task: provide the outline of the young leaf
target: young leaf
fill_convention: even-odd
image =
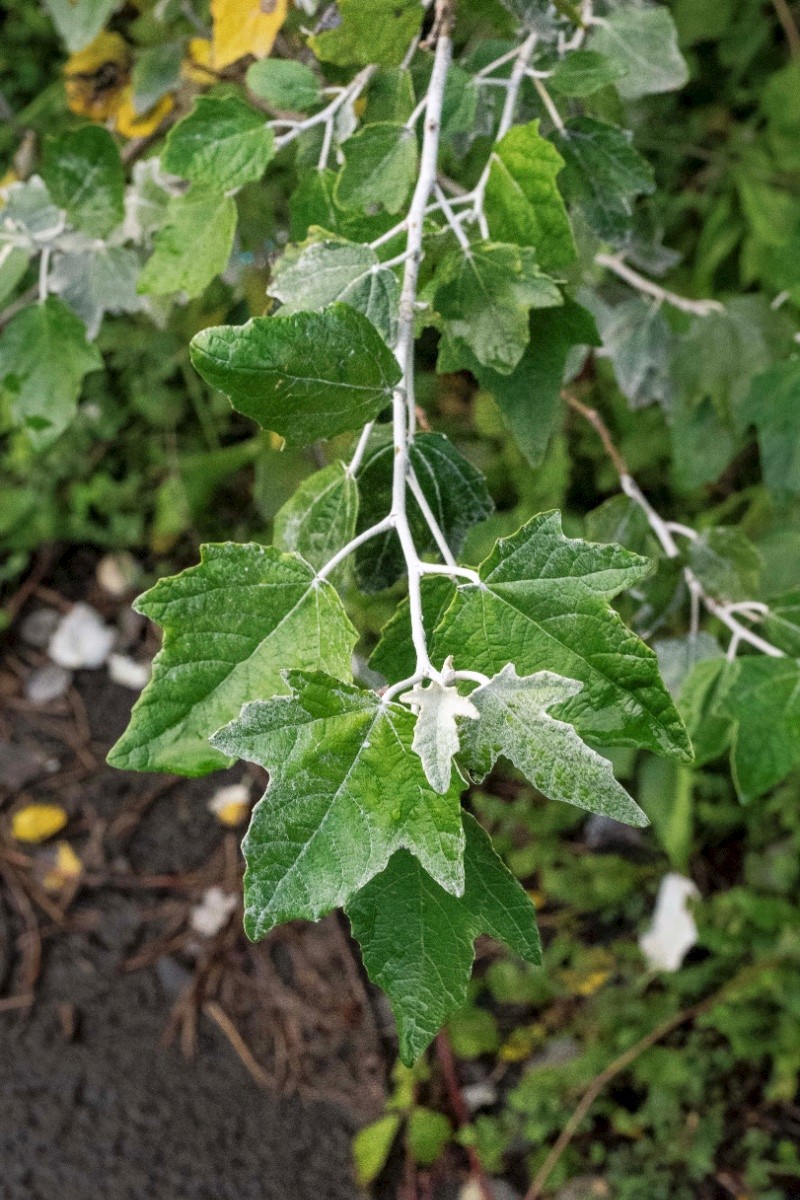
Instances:
[[[418,0],[339,0],[338,9],[340,20],[339,24],[311,37],[310,44],[317,57],[338,66],[362,66],[372,64],[392,67],[400,64],[408,49],[409,44],[419,29],[424,12]]]
[[[253,94],[278,110],[287,111],[305,111],[319,102],[321,94],[319,82],[313,71],[305,64],[288,59],[265,58],[252,64],[248,69],[246,77],[247,86]]]
[[[74,53],[81,50],[90,43],[103,28],[110,15],[121,6],[122,0],[43,0],[44,6],[52,19],[69,52]]]
[[[267,0],[266,4],[258,0],[211,0],[212,30],[211,56],[214,69],[220,71],[247,56],[262,58],[268,55],[287,14],[288,0]]]
[[[73,225],[97,238],[103,238],[123,220],[125,176],[118,148],[111,134],[98,125],[88,125],[46,140],[42,168],[42,175],[53,201],[68,213]]]
[[[358,940],[369,977],[387,993],[397,1021],[402,1062],[410,1065],[425,1049],[447,1018],[465,1003],[474,954],[474,938],[483,933],[496,937],[528,962],[539,964],[541,951],[533,906],[526,893],[492,848],[489,837],[468,813],[463,818],[466,842],[464,854],[465,884],[463,897],[457,898],[445,892],[406,851],[394,855],[387,868],[347,903],[346,910],[354,937]]]
[[[340,461],[317,472],[304,481],[293,495],[276,514],[274,522],[274,543],[281,549],[295,552],[317,570],[324,566],[334,554],[351,540],[355,533],[359,501],[357,482]]]
[[[559,306],[563,301],[556,283],[538,269],[535,252],[529,248],[481,241],[470,247],[468,253],[459,247],[445,256],[436,273],[433,304],[444,321],[445,334],[449,339],[465,343],[480,364],[502,374],[509,374],[517,366],[528,343],[529,310]]]
[[[428,781],[436,792],[445,793],[450,787],[452,760],[459,750],[459,741],[457,717],[477,720],[480,714],[469,698],[459,694],[457,687],[443,685],[432,679],[426,686],[417,683],[412,690],[401,695],[400,700],[410,706],[417,716],[412,747],[420,757]]]
[[[397,214],[405,203],[416,176],[418,156],[417,139],[414,130],[402,124],[391,122],[379,122],[363,127],[341,146],[345,163],[338,177],[335,189],[335,202],[344,209],[366,209],[380,204],[388,213]]]
[[[493,507],[483,475],[464,458],[443,434],[423,433],[416,436],[409,452],[411,466],[452,552],[458,554],[471,527],[488,517]],[[392,440],[375,433],[371,448],[365,456],[357,476],[361,497],[358,530],[366,529],[388,511],[391,503],[392,473],[394,450]],[[404,559],[396,532],[390,532],[372,540],[356,552],[356,566],[359,585],[366,592],[379,591],[389,587],[404,574]],[[436,543],[414,498],[408,496],[408,517],[418,552],[422,554],[436,551]]]
[[[139,278],[139,291],[146,294],[167,295],[176,292],[184,292],[190,297],[200,295],[212,280],[227,268],[233,243],[237,214],[235,202],[216,188],[195,183],[186,194],[172,198],[167,209],[166,225],[156,234],[153,253]]]
[[[575,249],[570,222],[556,183],[556,178],[564,164],[561,156],[549,140],[540,135],[538,120],[525,125],[515,126],[494,147],[485,196],[486,215],[491,235],[496,241],[535,248],[540,265],[547,271],[563,267],[575,258]]]
[[[175,175],[225,191],[259,180],[274,154],[274,136],[263,115],[235,97],[200,96],[196,101],[193,111],[170,130],[162,160],[164,168]]]
[[[90,245],[76,248],[71,252],[61,253],[56,257],[48,282],[50,291],[61,297],[85,324],[88,339],[93,340],[99,333],[103,316],[107,313],[138,312],[146,306],[146,302],[136,289],[141,262],[136,252],[126,247],[109,245],[101,241],[93,241]]]
[[[616,780],[610,762],[588,747],[571,726],[549,715],[548,708],[568,701],[580,692],[581,684],[546,671],[520,678],[511,663],[489,681],[472,692],[469,698],[479,715],[479,720],[461,726],[462,752],[466,766],[481,778],[488,774],[501,753],[546,796],[637,826],[647,825],[647,818]]]
[[[565,164],[561,183],[567,202],[578,205],[592,229],[602,238],[613,241],[623,238],[631,225],[632,201],[636,196],[652,194],[655,185],[652,169],[633,147],[631,133],[614,125],[586,116],[572,118],[554,138]]]
[[[616,9],[604,20],[593,27],[589,42],[591,49],[604,56],[624,73],[617,83],[618,90],[625,99],[636,99],[644,96],[676,90],[686,83],[688,76],[686,64],[678,48],[677,33],[672,16],[666,7],[645,8],[626,7]]]
[[[58,298],[50,297],[42,304],[33,304],[23,309],[7,326],[0,336],[0,387],[9,395],[14,419],[26,427],[32,442],[42,448],[56,439],[73,418],[84,376],[103,366],[101,355],[87,340],[84,325]]]
[[[624,625],[607,601],[650,574],[650,562],[619,547],[595,545],[563,536],[559,513],[536,516],[511,538],[501,539],[480,568],[482,586],[460,585],[454,600],[434,632],[434,653],[442,659],[452,654],[455,664],[493,675],[511,661],[525,675],[546,669],[585,685],[577,695],[559,706],[558,717],[575,725],[581,732],[607,744],[635,745],[689,761],[692,749],[675,707],[659,677],[655,654]]]
[[[229,543],[201,547],[201,564],[161,581],[136,601],[135,609],[164,627],[164,645],[153,664],[153,677],[134,707],[128,729],[112,749],[107,760],[119,768],[198,775],[229,765],[226,755],[208,745],[209,736],[238,712],[255,694],[265,696],[286,690],[281,673],[288,662],[349,679],[352,652],[357,636],[332,585],[316,581],[312,568],[298,557],[256,544],[236,545]]]
[[[340,300],[363,314],[378,330],[387,342],[393,342],[396,332],[400,286],[394,271],[382,267],[376,252],[367,245],[340,240],[328,239],[288,250],[276,263],[268,294],[282,301],[282,314],[304,311],[319,311]]]
[[[788,658],[775,658],[761,655],[742,658],[736,663],[733,681],[728,688],[721,706],[723,711],[735,721],[732,750],[732,764],[736,786],[743,801],[755,800],[780,782],[794,769],[800,765],[800,661]]]
[[[215,734],[211,742],[221,752],[259,763],[271,773],[268,789],[256,808],[243,846],[247,869],[245,879],[245,929],[252,939],[260,938],[279,922],[302,917],[314,920],[347,901],[386,866],[395,850],[408,849],[444,890],[458,896],[464,888],[464,836],[459,802],[460,780],[442,797],[428,786],[417,755],[411,749],[414,717],[397,703],[384,704],[374,692],[343,684],[327,675],[292,670],[284,675],[293,695],[247,704],[240,717]]]
[[[368,319],[346,305],[336,303],[320,313],[299,313],[285,317],[255,317],[242,326],[218,326],[201,331],[191,340],[191,362],[206,381],[226,394],[236,409],[283,436],[289,444],[304,444],[357,428],[373,418],[389,403],[392,390],[401,378],[397,361]]]

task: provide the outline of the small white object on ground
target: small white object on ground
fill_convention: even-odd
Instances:
[[[242,823],[249,813],[251,798],[250,786],[245,783],[239,782],[218,788],[213,795],[208,803],[208,810],[225,826],[233,827]]]
[[[109,594],[115,597],[122,597],[134,587],[140,573],[140,568],[135,558],[127,550],[117,553],[104,555],[99,561],[96,568],[96,576],[98,584]]]
[[[19,633],[21,638],[26,644],[38,649],[46,648],[60,620],[60,615],[57,610],[50,608],[38,608],[31,612],[22,619],[19,626]]]
[[[204,937],[212,937],[223,928],[238,905],[238,896],[228,893],[218,886],[213,886],[205,890],[201,902],[192,909],[190,917],[190,924],[193,930]]]
[[[113,682],[136,691],[141,691],[150,679],[150,667],[148,663],[138,662],[128,656],[114,653],[109,656],[108,667],[109,675]]]
[[[697,927],[688,904],[690,900],[699,899],[700,893],[693,880],[671,871],[661,880],[652,922],[649,928],[639,939],[639,945],[651,969],[669,972],[679,970],[685,956],[698,941]]]
[[[33,671],[25,682],[25,697],[35,704],[46,704],[64,695],[70,685],[72,677],[70,671],[58,665],[52,664]]]
[[[106,662],[114,642],[115,632],[111,627],[105,625],[96,610],[84,603],[77,603],[59,622],[49,642],[48,653],[51,660],[60,666],[71,669],[97,669]]]

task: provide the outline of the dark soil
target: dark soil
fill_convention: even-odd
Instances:
[[[24,680],[46,658],[12,634],[6,641],[0,676],[0,1200],[304,1200],[336,1200],[358,1196],[350,1169],[350,1139],[356,1126],[380,1112],[385,1088],[382,1013],[364,982],[345,929],[332,917],[318,925],[286,926],[255,948],[240,933],[240,911],[213,937],[199,936],[189,925],[190,912],[211,885],[240,894],[239,834],[224,829],[207,808],[214,789],[237,778],[236,772],[197,781],[116,772],[104,765],[105,752],[124,727],[135,694],[111,682],[105,670],[79,673],[66,697],[38,706],[24,698]],[[30,801],[61,804],[71,819],[62,835],[84,864],[82,878],[54,893],[42,887],[53,849],[17,845],[9,835],[9,814]],[[123,649],[136,654],[151,635],[94,588],[86,598],[120,625]],[[22,613],[59,602],[71,590],[55,580],[56,589],[33,592]],[[251,781],[255,796],[264,782],[263,774]]]

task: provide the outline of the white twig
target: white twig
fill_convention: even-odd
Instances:
[[[48,292],[48,278],[51,249],[46,246],[41,251],[39,267],[38,292],[38,298],[39,304],[44,304],[47,298]]]
[[[482,582],[477,571],[470,568],[458,566],[454,564],[438,564],[422,563],[420,569],[422,575],[440,575],[463,578],[477,586],[482,586]]]
[[[660,303],[666,303],[684,312],[704,317],[716,312],[724,312],[724,307],[720,302],[712,300],[692,300],[663,288],[631,268],[623,261],[621,256],[601,253],[595,256],[595,264],[609,270],[641,293],[651,297]]]
[[[461,227],[460,221],[456,216],[449,200],[437,182],[434,189],[439,208],[445,217],[449,226],[454,233],[467,258],[472,258],[472,253],[469,240]]]
[[[342,562],[352,553],[366,542],[393,528],[395,524],[394,518],[389,515],[356,536],[334,555],[328,561],[317,573],[316,581],[322,581]]]
[[[556,106],[538,74],[534,74],[529,70],[527,73],[532,80],[535,88],[556,129],[561,133],[565,133],[565,126],[560,114]]]
[[[354,101],[361,93],[377,70],[377,66],[372,65],[366,67],[341,91],[336,95],[326,107],[302,121],[295,124],[288,132],[277,137],[275,144],[279,150],[289,144],[303,133],[321,123],[332,124],[333,119],[340,108],[349,101]]]
[[[448,543],[420,485],[413,468],[409,467],[407,480],[409,488],[432,534],[445,563],[452,567],[456,566],[456,561],[449,547]]]
[[[374,427],[374,421],[370,421],[363,429],[352,457],[346,468],[347,475],[351,477],[355,476],[362,462],[371,435]]]

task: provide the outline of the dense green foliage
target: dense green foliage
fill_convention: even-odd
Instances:
[[[371,975],[393,1003],[404,1063],[417,1059],[445,1020],[459,1055],[498,1055],[510,1074],[506,1100],[460,1133],[493,1172],[525,1160],[534,1175],[586,1086],[619,1053],[688,1006],[704,1004],[681,1045],[658,1042],[631,1060],[627,1098],[604,1095],[547,1177],[546,1188],[598,1169],[614,1196],[705,1197],[721,1153],[740,1192],[772,1200],[800,1167],[783,1124],[742,1128],[735,1149],[727,1117],[758,1083],[725,1095],[743,1063],[760,1063],[770,1104],[792,1105],[796,1080],[798,773],[800,763],[800,377],[795,345],[800,324],[800,64],[789,56],[777,14],[754,0],[702,2],[463,0],[457,5],[340,0],[337,24],[308,2],[255,15],[232,36],[225,4],[43,2],[68,50],[64,85],[23,54],[8,90],[0,216],[0,543],[10,584],[45,540],[64,538],[149,550],[158,580],[137,604],[165,633],[153,676],[110,760],[122,768],[201,774],[243,758],[267,767],[271,780],[245,840],[247,933],[259,938],[278,922],[344,908]],[[701,884],[699,959],[656,982],[630,939],[668,862]],[[401,1074],[393,1110],[359,1148],[364,1176],[377,1175],[402,1124],[417,1162],[429,1165],[451,1133],[418,1099],[427,1079]],[[654,830],[610,842],[613,853],[576,855],[590,829],[580,809]],[[57,45],[37,5],[12,0],[12,42]],[[490,956],[469,983],[478,934],[504,941],[513,957]],[[564,1061],[537,1054],[554,1030],[569,1031]],[[513,876],[541,895],[547,932],[542,952],[531,898]],[[718,848],[739,838],[744,860],[718,866]]]

